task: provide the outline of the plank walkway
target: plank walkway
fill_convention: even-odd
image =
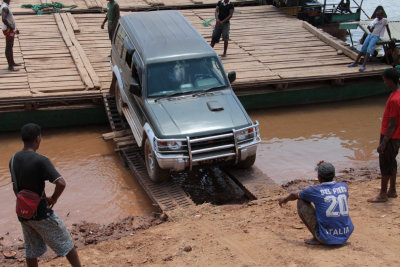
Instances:
[[[0,102],[14,103],[42,97],[47,99],[68,97],[85,98],[99,97],[108,91],[112,75],[109,62],[110,48],[107,31],[100,28],[105,14],[93,14],[53,15],[16,15],[16,23],[21,33],[15,44],[14,53],[17,62],[23,62],[26,67],[17,72],[8,72],[5,58],[0,56]],[[238,7],[231,22],[231,39],[228,50],[228,56],[222,59],[226,71],[236,70],[238,78],[233,84],[235,91],[240,93],[258,86],[283,84],[293,82],[301,82],[306,83],[317,80],[333,80],[345,78],[356,78],[380,75],[386,64],[369,64],[365,73],[360,73],[357,68],[348,68],[347,64],[351,62],[354,53],[343,47],[349,56],[337,54],[337,47],[344,46],[339,41],[324,34],[307,24],[283,13],[271,6],[258,6],[254,7]],[[214,9],[192,9],[181,11],[184,15],[208,42],[211,38],[213,26],[206,27],[201,24],[214,16]],[[215,46],[217,53],[222,54],[223,44],[221,43]],[[4,51],[5,41],[0,41],[0,50]]]

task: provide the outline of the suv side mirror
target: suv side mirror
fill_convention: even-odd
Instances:
[[[139,97],[141,97],[142,93],[141,95],[141,89],[139,85],[136,81],[132,81],[130,84],[129,92]]]
[[[236,79],[236,72],[234,71],[232,71],[228,73],[228,80],[231,82],[229,83],[233,83]]]

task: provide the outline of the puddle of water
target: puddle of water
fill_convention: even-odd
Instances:
[[[372,98],[345,102],[262,110],[248,112],[252,119],[260,122],[260,131],[262,142],[259,146],[255,165],[279,184],[296,179],[316,179],[314,168],[318,161],[323,160],[332,162],[338,170],[349,167],[358,167],[378,164],[376,151],[380,130],[381,120],[387,96],[381,96]]]
[[[194,168],[192,172],[186,172],[178,174],[172,174],[172,179],[183,188],[185,192],[189,194],[192,200],[197,204],[201,204],[207,202],[212,203],[217,205],[231,203],[241,203],[247,199],[243,190],[234,182],[218,167],[208,167],[204,168]]]
[[[108,127],[86,127],[68,129],[44,130],[41,146],[37,152],[47,156],[67,182],[67,186],[61,197],[54,208],[55,212],[69,225],[83,220],[103,224],[107,224],[128,216],[143,216],[150,215],[155,210],[151,201],[136,180],[121,162],[118,154],[114,152],[114,143],[104,141],[101,137],[102,133],[110,131]],[[0,236],[3,236],[6,232],[10,232],[10,236],[21,236],[20,226],[15,215],[15,198],[12,191],[11,180],[8,167],[9,160],[14,153],[23,147],[18,133],[0,134],[0,180]],[[46,194],[51,195],[54,189],[54,184],[46,183]]]

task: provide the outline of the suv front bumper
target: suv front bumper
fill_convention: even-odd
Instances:
[[[193,166],[200,165],[215,164],[225,162],[232,162],[236,164],[247,159],[249,157],[256,155],[257,147],[261,140],[258,128],[258,122],[256,122],[252,125],[238,130],[233,130],[232,132],[214,136],[209,136],[195,139],[191,139],[188,137],[185,139],[173,139],[163,140],[155,138],[154,143],[165,141],[172,142],[184,142],[186,143],[184,151],[181,153],[169,153],[157,151],[154,151],[159,166],[163,169],[169,169],[175,171],[182,171],[187,169],[191,170]],[[251,129],[254,129],[250,132],[255,134],[250,140],[240,141],[238,137],[243,131],[247,131]],[[206,143],[204,144],[215,142],[213,141],[218,141],[218,145],[214,146],[200,147],[199,144]]]

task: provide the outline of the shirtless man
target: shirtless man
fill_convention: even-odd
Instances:
[[[21,66],[21,64],[19,64],[15,63],[13,55],[13,51],[14,39],[16,34],[19,34],[19,32],[16,28],[14,17],[10,7],[10,0],[4,0],[0,7],[3,24],[2,29],[4,36],[5,34],[6,40],[6,44],[5,53],[8,64],[8,70],[12,71],[16,71],[20,70],[14,67],[16,66]]]

